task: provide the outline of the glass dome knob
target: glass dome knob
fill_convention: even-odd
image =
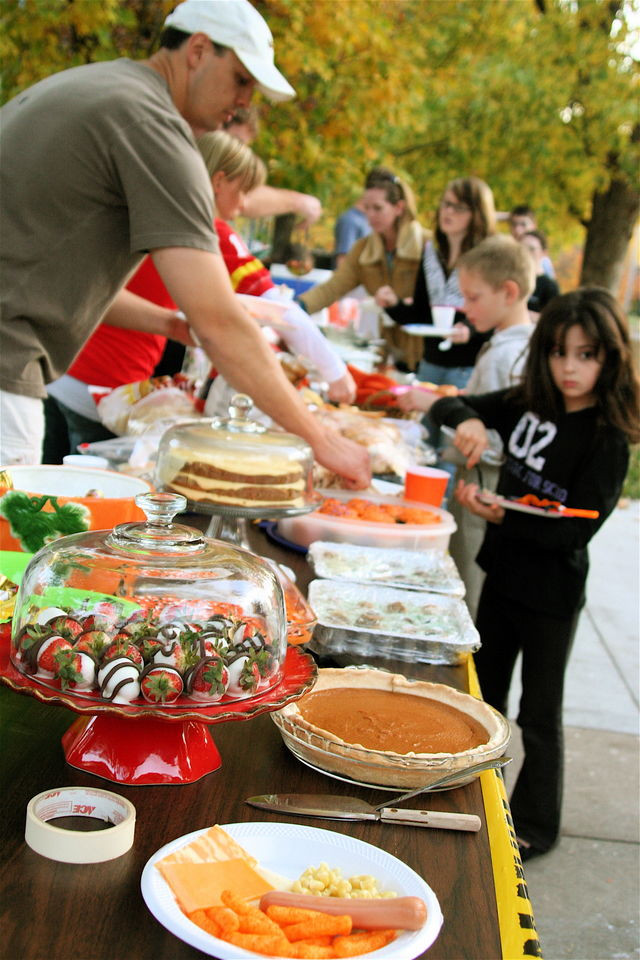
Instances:
[[[163,526],[170,526],[175,516],[185,511],[187,506],[187,500],[183,495],[171,493],[146,493],[135,496],[135,503],[145,513],[148,523]]]
[[[253,404],[252,400],[248,395],[239,393],[234,395],[231,400],[229,407],[229,414],[235,419],[246,419],[251,411]]]

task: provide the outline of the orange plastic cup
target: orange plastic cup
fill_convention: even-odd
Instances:
[[[436,468],[415,466],[407,470],[405,480],[405,496],[407,500],[417,501],[440,507],[446,490],[450,475],[444,470]]]

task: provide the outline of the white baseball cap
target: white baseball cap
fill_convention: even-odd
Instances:
[[[184,0],[166,19],[164,25],[191,34],[198,32],[205,33],[213,42],[231,49],[257,82],[259,89],[272,101],[286,101],[296,96],[295,91],[274,64],[274,46],[272,34],[264,19],[248,0]]]

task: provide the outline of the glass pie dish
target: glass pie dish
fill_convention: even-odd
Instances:
[[[317,684],[306,696],[328,690],[360,688],[404,693],[442,703],[470,716],[486,730],[487,739],[485,743],[454,753],[397,753],[381,744],[379,749],[368,748],[341,738],[308,722],[301,712],[305,697],[270,714],[286,746],[300,761],[332,777],[376,788],[407,789],[425,786],[446,774],[461,771],[479,762],[498,758],[504,754],[510,739],[510,727],[507,719],[485,702],[446,685],[415,680],[366,666],[335,669],[319,669]],[[471,773],[468,780],[456,781],[455,788],[471,781],[476,775]]]
[[[97,704],[142,704],[164,708],[205,708],[260,696],[282,681],[287,644],[287,620],[282,586],[270,562],[228,543],[207,538],[196,529],[173,523],[174,515],[185,508],[185,498],[174,494],[143,494],[135,502],[147,514],[147,522],[119,524],[111,531],[94,531],[60,538],[37,552],[25,570],[16,601],[12,627],[11,660],[14,666],[36,683]]]

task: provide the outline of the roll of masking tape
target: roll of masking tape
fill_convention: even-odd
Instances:
[[[25,836],[26,843],[36,852],[50,859],[68,863],[86,864],[106,861],[117,858],[127,852],[133,844],[135,825],[135,806],[121,796],[106,790],[80,787],[64,787],[43,792],[32,798],[27,806]],[[100,819],[112,824],[109,828],[87,832],[61,828],[48,822],[52,819],[72,816],[88,817]]]

